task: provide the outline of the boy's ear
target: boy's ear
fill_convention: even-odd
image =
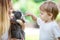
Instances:
[[[51,14],[50,12],[50,18],[54,17],[53,16],[52,12]]]

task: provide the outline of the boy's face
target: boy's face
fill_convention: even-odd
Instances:
[[[46,22],[49,20],[51,20],[52,16],[53,15],[48,15],[48,13],[44,11],[41,11],[40,9],[41,14],[40,15],[41,19]]]

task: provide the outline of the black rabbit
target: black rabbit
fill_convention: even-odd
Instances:
[[[24,36],[24,31],[22,30],[22,26],[15,20],[23,20],[21,21],[25,22],[22,18],[22,13],[19,11],[14,11],[12,12],[14,15],[13,19],[9,20],[11,21],[11,38],[22,39]]]

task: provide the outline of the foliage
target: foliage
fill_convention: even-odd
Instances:
[[[36,3],[39,3],[47,0],[32,0]]]
[[[13,3],[15,3],[19,1],[20,0],[13,0]]]

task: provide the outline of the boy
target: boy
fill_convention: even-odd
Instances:
[[[56,18],[58,14],[58,9],[55,3],[50,1],[44,3],[40,6],[40,10],[41,14],[40,15],[41,19],[36,17],[33,15],[29,13],[26,14],[26,16],[31,16],[34,21],[37,22],[37,23],[40,27],[40,39],[38,40],[60,40],[60,31],[59,27],[55,21]]]

